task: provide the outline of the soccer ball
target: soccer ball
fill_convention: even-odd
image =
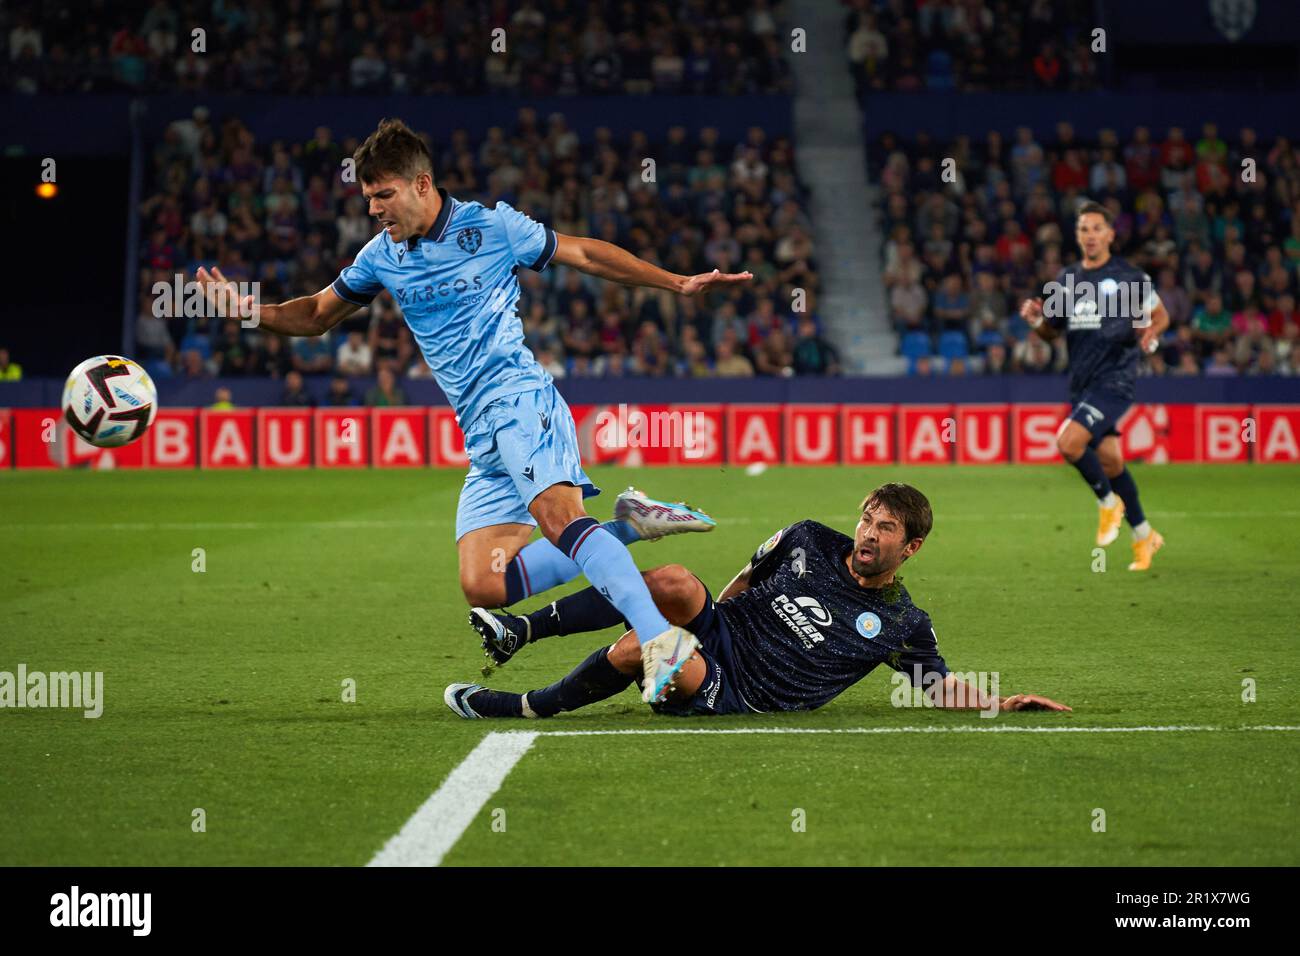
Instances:
[[[70,428],[85,441],[97,447],[112,448],[127,445],[141,437],[154,421],[157,409],[157,395],[155,386],[147,372],[135,362],[118,356],[107,355],[88,359],[77,366],[71,373],[66,383],[62,399],[63,417]]]

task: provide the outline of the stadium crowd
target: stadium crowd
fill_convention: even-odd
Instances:
[[[914,375],[1061,371],[1065,361],[1063,338],[1050,345],[1031,334],[1016,312],[1021,299],[1034,296],[1079,254],[1073,236],[1074,210],[1084,198],[1102,202],[1113,215],[1116,238],[1112,250],[1148,272],[1173,322],[1145,368],[1150,375],[1300,374],[1300,165],[1295,148],[1284,137],[1265,144],[1247,127],[1230,142],[1209,122],[1193,135],[1178,127],[1156,132],[1140,126],[1124,139],[1104,128],[1093,142],[1082,142],[1069,123],[1060,122],[1053,142],[1041,145],[1029,128],[1019,128],[1009,142],[994,130],[977,143],[966,137],[942,145],[922,134],[907,142],[886,131],[868,152],[872,178],[881,184],[881,218],[886,241],[882,266],[891,318]]]
[[[24,94],[86,92],[216,92],[315,95],[350,93],[436,95],[516,94],[525,96],[683,94],[733,95],[789,92],[790,77],[778,34],[778,3],[767,0],[623,0],[598,4],[577,0],[392,0],[380,4],[349,0],[286,0],[282,4],[249,0],[196,0],[181,9],[166,0],[91,0],[73,14],[63,4],[0,4],[0,28],[9,39],[0,88]]]
[[[436,182],[458,198],[509,202],[562,233],[606,239],[678,273],[751,270],[756,280],[704,298],[682,299],[665,292],[616,286],[556,265],[539,274],[521,269],[520,315],[527,344],[554,376],[723,376],[829,374],[838,371],[837,352],[821,337],[815,312],[818,280],[810,227],[789,141],[753,127],[741,143],[723,143],[713,128],[671,127],[656,144],[639,131],[620,143],[603,127],[584,143],[557,113],[543,120],[532,108],[522,108],[512,129],[492,128],[479,143],[460,130],[432,148]],[[236,116],[217,124],[201,106],[191,116],[172,123],[153,152],[151,185],[140,207],[142,245],[136,342],[138,353],[158,377],[329,375],[369,376],[384,368],[396,378],[431,375],[388,293],[324,337],[287,340],[241,327],[238,321],[155,314],[155,283],[171,286],[177,273],[192,276],[198,264],[218,263],[231,281],[260,283],[260,300],[277,301],[323,289],[377,230],[356,183],[343,181],[340,162],[358,145],[320,127],[311,141],[260,143]],[[803,290],[805,310],[793,313],[797,290]],[[654,157],[653,177],[642,161]]]
[[[845,19],[846,50],[859,96],[874,91],[1038,91],[1091,90],[1101,85],[1097,72],[1098,58],[1090,51],[1091,31],[1096,22],[1093,2],[1085,0],[841,0],[849,9]]]

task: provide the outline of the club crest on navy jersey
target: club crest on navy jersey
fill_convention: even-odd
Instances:
[[[882,626],[880,617],[872,612],[864,612],[857,617],[856,626],[859,633],[865,638],[869,640],[873,639],[879,635]]]

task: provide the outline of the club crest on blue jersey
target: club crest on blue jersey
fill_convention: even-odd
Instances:
[[[480,229],[471,227],[462,229],[457,233],[457,243],[461,249],[471,255],[475,254],[482,245],[482,233]]]
[[[872,612],[863,612],[856,620],[856,626],[859,633],[864,637],[870,640],[876,638],[879,634],[881,630],[881,620],[878,615]]]

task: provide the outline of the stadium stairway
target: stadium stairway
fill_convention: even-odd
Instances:
[[[904,373],[908,362],[897,355],[897,340],[889,325],[885,294],[881,277],[882,239],[875,212],[876,190],[868,184],[861,109],[856,98],[845,49],[843,7],[823,0],[793,0],[788,9],[788,28],[803,27],[807,32],[807,52],[790,54],[795,85],[794,116],[796,158],[802,180],[810,184],[813,231],[819,273],[823,283],[818,307],[827,336],[840,350],[845,373],[882,375]]]

